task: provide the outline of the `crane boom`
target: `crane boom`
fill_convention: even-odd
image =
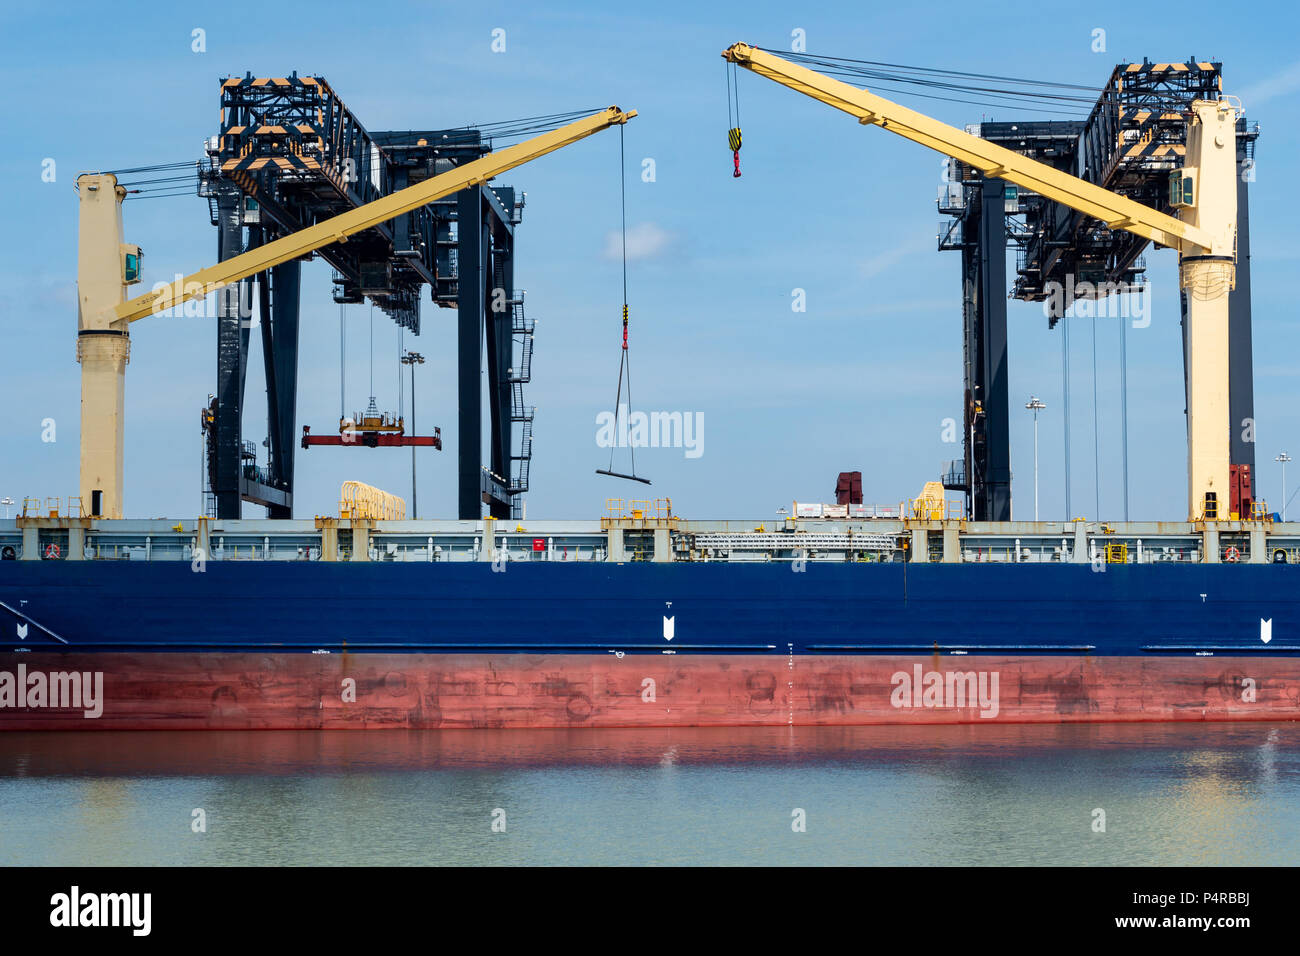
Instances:
[[[121,204],[127,193],[112,174],[84,174],[77,179],[80,210],[78,261],[78,361],[81,366],[80,488],[83,512],[93,517],[122,518],[124,441],[124,378],[130,350],[129,329],[133,322],[219,290],[282,263],[293,260],[464,189],[480,185],[498,175],[610,127],[624,124],[638,114],[615,106],[475,160],[204,269],[127,301],[126,287],[140,281],[140,248],[123,242]]]
[[[1185,163],[1171,178],[1170,203],[1181,215],[1171,216],[907,108],[744,43],[736,43],[723,52],[724,59],[856,117],[862,124],[875,125],[971,165],[987,177],[1004,179],[1103,222],[1178,251],[1180,283],[1186,304],[1185,335],[1189,521],[1228,519],[1234,480],[1230,449],[1231,428],[1228,361],[1228,295],[1235,284],[1236,242],[1236,108],[1225,99],[1193,101],[1188,122]]]
[[[309,253],[414,210],[453,193],[484,182],[500,174],[614,125],[624,124],[637,113],[614,107],[480,158],[309,227],[293,233],[185,277],[181,282],[131,299],[115,308],[116,319],[132,322],[208,294],[234,282]]]
[[[966,163],[989,177],[1004,179],[1106,223],[1111,229],[1122,229],[1162,245],[1193,252],[1211,249],[1211,236],[1191,224],[954,127],[869,92],[831,78],[744,43],[736,43],[722,54],[727,60],[858,118],[863,125],[875,125]]]

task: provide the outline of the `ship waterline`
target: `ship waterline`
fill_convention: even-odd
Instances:
[[[15,730],[254,730],[773,726],[1160,721],[1294,720],[1300,710],[1300,659],[1229,657],[1136,660],[1116,657],[802,655],[785,659],[752,655],[592,655],[366,653],[34,653],[4,654],[21,659],[27,676],[92,670],[104,676],[99,715],[71,707],[0,705],[0,729]]]

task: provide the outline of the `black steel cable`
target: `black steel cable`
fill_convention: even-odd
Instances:
[[[1032,85],[1093,91],[1093,87],[1056,81],[1020,78],[999,75],[950,70],[832,56],[794,53],[773,49],[758,47],[766,52],[797,62],[835,61],[841,63],[879,67],[970,78],[1014,82],[1024,85]]]
[[[933,100],[990,108],[996,106],[1027,106],[1028,104],[1013,101],[1005,103],[990,103],[986,101],[962,99],[923,93],[912,90],[904,90],[881,85],[873,85],[872,89]],[[1054,109],[1047,107],[1034,105],[1036,112],[1079,118],[1081,115],[1079,111]]]
[[[735,114],[735,120],[734,127],[740,128],[739,103],[739,85],[738,68],[733,62],[731,69],[732,84],[734,88]]]
[[[625,318],[628,310],[627,299],[626,202],[624,132],[626,125],[622,123],[619,127],[620,135],[620,175],[622,246],[623,308]],[[626,364],[627,372],[627,389],[629,400],[629,430],[632,405],[631,391],[630,354],[627,348],[625,339],[622,364]],[[629,439],[629,446],[632,476],[636,476],[635,461],[635,444]]]
[[[626,240],[626,202],[624,132],[625,124],[621,124],[619,128],[620,134],[620,176],[621,208],[622,250],[623,306],[627,307],[627,263]]]
[[[907,83],[924,88],[942,90],[959,93],[978,93],[1001,98],[1008,98],[1033,103],[1045,101],[1060,105],[1075,103],[1091,108],[1095,103],[1097,97],[1079,97],[1071,95],[1043,94],[1031,91],[979,86],[923,80],[895,74],[868,72],[850,72],[831,70],[825,70],[823,74],[844,78],[878,80]]]
[[[987,107],[993,101],[998,105],[1035,105],[1039,111],[1078,117],[1078,110],[1051,110],[1040,104],[1049,103],[1059,106],[1074,104],[1091,108],[1100,94],[1095,88],[1082,85],[905,65],[845,58],[791,53],[778,50],[765,50],[804,65],[819,67],[827,75],[846,80],[871,80],[873,88],[922,98]],[[876,85],[877,80],[955,93],[982,94],[982,99],[973,100],[923,93],[918,90]],[[994,81],[1034,88],[1019,89],[942,79],[947,77]],[[1046,90],[1087,90],[1093,96],[1078,96],[1063,92],[1046,92]]]
[[[608,469],[612,474],[615,454],[618,444],[618,438],[617,425],[621,400],[623,378],[627,352],[621,349],[621,354],[616,395],[615,411],[614,434],[611,445],[611,453]]]
[[[1300,487],[1297,487],[1295,491],[1293,491],[1291,495],[1282,506],[1282,511],[1278,514],[1284,513],[1295,498],[1297,494],[1300,494]]]
[[[728,114],[728,130],[732,129],[735,125],[733,121],[731,87],[731,76],[730,65],[728,61],[723,60],[724,76],[724,84],[726,89]]]
[[[960,93],[983,93],[989,98],[1010,100],[1019,105],[1036,104],[1046,101],[1059,105],[1074,103],[1091,108],[1097,98],[1037,94],[1033,92],[928,81],[893,74],[858,72],[833,69],[822,70],[825,75],[841,79],[881,79],[887,82],[900,82],[928,88]],[[921,96],[927,95],[911,90],[896,91]],[[889,89],[872,82],[871,89]]]
[[[1120,387],[1121,409],[1121,437],[1124,522],[1129,522],[1128,437],[1127,363],[1126,334],[1129,319],[1121,315],[1120,328],[1120,366],[1121,380]]]
[[[157,191],[129,192],[123,201],[134,200],[166,198],[170,198],[184,196],[197,196],[198,194],[192,189],[184,189],[175,191]]]
[[[1102,518],[1100,507],[1100,478],[1098,393],[1096,316],[1090,321],[1091,333],[1092,356],[1093,413],[1094,435],[1094,475],[1095,517],[1099,522]]]
[[[198,178],[197,173],[192,173],[188,175],[131,181],[127,182],[119,181],[118,185],[128,189],[136,186],[164,183],[187,182],[185,181],[197,182]]]
[[[909,83],[913,85],[959,92],[976,92],[1009,95],[1032,100],[1049,100],[1093,104],[1096,96],[1081,96],[1063,93],[1051,93],[994,86],[989,86],[910,76],[902,73],[878,70],[857,70],[838,67],[832,64],[817,64],[824,74],[842,77],[859,78]]]
[[[1062,382],[1064,473],[1064,487],[1065,521],[1073,520],[1071,500],[1072,474],[1071,470],[1070,399],[1070,332],[1071,324],[1063,311],[1059,318],[1062,337]]]
[[[105,170],[105,174],[122,175],[127,174],[155,172],[190,167],[195,167],[199,166],[199,161],[186,161],[128,168]]]
[[[500,126],[509,126],[523,123],[546,122],[555,122],[559,125],[587,116],[593,115],[602,111],[602,108],[595,108],[540,115],[485,123],[470,124],[472,128],[482,129]]]
[[[631,377],[630,370],[630,353],[625,350],[624,354],[627,370],[627,380],[628,386],[627,390],[629,399],[628,405],[629,409],[628,419],[629,435],[629,448],[632,477],[636,478],[635,455],[635,443],[631,436],[630,416],[633,405],[631,396],[630,381]]]
[[[618,441],[617,425],[619,417],[625,372],[629,399],[628,426],[630,430],[630,418],[632,403],[630,387],[630,357],[626,342],[626,318],[628,313],[627,294],[626,211],[625,158],[624,124],[619,126],[620,134],[620,183],[622,246],[623,313],[624,319],[624,343],[621,352],[619,373],[615,407],[614,437],[611,449],[609,471],[613,473],[613,463]],[[636,477],[634,444],[629,439],[629,447],[632,477]]]
[[[514,139],[526,135],[551,131],[574,121],[599,113],[602,109],[585,109],[516,119],[473,124],[460,128],[481,131],[488,140]]]

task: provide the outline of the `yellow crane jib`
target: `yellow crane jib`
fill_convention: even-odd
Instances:
[[[1241,107],[1230,98],[1193,101],[1188,124],[1185,157],[1173,205],[1179,216],[1170,215],[941,122],[933,118],[750,45],[738,42],[721,53],[727,61],[854,116],[864,125],[874,125],[966,163],[988,177],[1000,178],[1106,223],[1110,229],[1123,230],[1180,252],[1180,286],[1187,291],[1187,348],[1188,520],[1216,516],[1224,511],[1216,506],[1229,498],[1230,446],[1228,296],[1235,282],[1236,234],[1236,120]]]
[[[462,189],[485,183],[498,175],[614,125],[622,125],[638,114],[635,110],[624,112],[614,105],[601,112],[520,143],[489,154],[413,186],[401,190],[193,274],[163,290],[151,292],[121,304],[115,311],[118,320],[134,321],[165,310],[196,297],[201,297],[278,264],[291,260],[412,211]]]
[[[831,78],[745,43],[737,43],[721,54],[729,61],[858,118],[863,125],[874,125],[962,161],[990,177],[1001,178],[1083,212],[1112,226],[1133,232],[1158,243],[1180,249],[1188,245],[1207,252],[1212,245],[1210,237],[1195,226],[988,141],[862,89]]]
[[[140,281],[141,249],[124,242],[121,205],[126,193],[112,174],[82,174],[77,181],[80,211],[78,258],[78,360],[82,368],[81,439],[81,498],[90,503],[92,517],[122,518],[124,374],[129,357],[129,324],[216,291],[274,266],[301,257],[466,188],[485,183],[496,176],[612,126],[622,126],[638,112],[612,107],[500,150],[219,263],[127,301],[126,287]]]

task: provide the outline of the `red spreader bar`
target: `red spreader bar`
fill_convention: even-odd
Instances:
[[[358,431],[336,435],[310,435],[310,426],[304,425],[301,444],[304,449],[314,446],[375,447],[405,447],[409,446],[443,448],[439,428],[430,436],[408,436],[400,434]]]

